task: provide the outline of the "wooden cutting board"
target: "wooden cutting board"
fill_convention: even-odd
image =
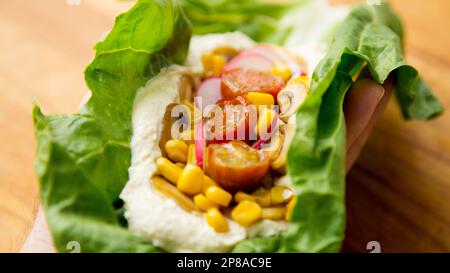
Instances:
[[[75,112],[78,103],[86,92],[82,72],[93,56],[92,46],[103,33],[111,28],[116,14],[127,9],[133,3],[108,0],[80,0],[81,5],[67,5],[79,1],[47,0],[22,0],[18,1],[0,1],[0,195],[0,252],[18,251],[33,221],[38,202],[37,195],[38,188],[33,168],[35,143],[31,115],[31,103],[37,100],[47,114]],[[380,243],[381,251],[450,251],[450,155],[450,113],[430,122],[407,122],[402,119],[395,103],[391,102],[386,112],[376,127],[362,156],[348,176],[347,187],[348,229],[344,249],[348,251],[366,251],[367,242],[376,241]],[[397,0],[392,3],[404,20],[407,28],[407,59],[420,70],[423,76],[447,108],[450,109],[450,20],[450,1],[444,0],[423,1],[419,0]],[[335,3],[359,1],[336,1]]]

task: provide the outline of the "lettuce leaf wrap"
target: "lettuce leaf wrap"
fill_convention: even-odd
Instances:
[[[183,64],[187,54],[191,32],[203,34],[207,33],[240,30],[259,42],[276,42],[283,46],[295,33],[292,27],[281,22],[292,12],[301,12],[310,1],[293,1],[283,4],[270,4],[265,1],[139,0],[131,10],[117,17],[114,28],[105,39],[97,44],[95,58],[85,71],[85,80],[93,95],[86,105],[74,115],[44,116],[38,106],[34,105],[33,114],[37,139],[36,170],[40,184],[40,196],[57,250],[63,252],[68,251],[68,244],[72,241],[79,242],[82,252],[155,252],[160,250],[129,232],[122,217],[122,206],[119,195],[128,179],[128,168],[130,164],[131,115],[135,92],[163,68],[171,64]],[[344,236],[345,222],[344,190],[345,186],[345,122],[342,109],[345,95],[352,84],[352,77],[362,66],[367,65],[374,80],[382,84],[391,73],[396,75],[396,97],[405,119],[426,120],[439,115],[443,109],[413,68],[404,62],[402,47],[403,30],[400,21],[386,3],[378,5],[362,5],[354,8],[333,31],[326,55],[314,71],[311,94],[298,111],[296,132],[288,154],[288,173],[292,179],[298,199],[289,231],[281,236],[249,239],[241,242],[234,248],[234,252],[338,252]]]

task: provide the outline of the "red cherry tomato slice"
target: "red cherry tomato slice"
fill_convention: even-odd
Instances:
[[[208,174],[222,187],[228,191],[232,192],[241,191],[247,191],[255,189],[259,186],[267,173],[269,168],[269,158],[261,151],[256,150],[245,143],[240,141],[234,141],[222,144],[213,144],[208,147]]]
[[[240,68],[236,68],[224,72],[222,76],[222,93],[225,98],[231,98],[235,97],[239,95],[243,95],[249,92],[254,92],[271,93],[275,98],[278,93],[284,86],[284,82],[282,78],[269,72],[252,69]]]
[[[223,99],[219,101],[214,109],[206,113],[205,126],[205,132],[208,143],[220,143],[232,140],[252,140],[256,139],[255,133],[252,129],[255,125],[257,120],[256,115],[256,109],[244,96],[238,96],[231,99]]]

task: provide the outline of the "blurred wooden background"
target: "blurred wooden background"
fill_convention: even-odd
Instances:
[[[15,1],[0,1],[0,195],[0,252],[11,252],[19,250],[32,224],[38,203],[37,194],[38,188],[33,168],[35,142],[31,117],[31,103],[37,100],[47,114],[72,113],[87,90],[84,83],[82,72],[93,56],[92,47],[100,35],[111,28],[117,14],[131,6],[131,2],[119,2],[111,0],[80,0],[81,5],[67,5],[78,1],[54,0],[19,0]],[[366,245],[369,241],[379,241],[383,252],[437,252],[450,251],[450,155],[450,111],[435,121],[423,123],[403,121],[397,107],[393,101],[376,127],[361,157],[347,178],[347,193],[348,227],[344,250],[367,252]],[[407,29],[407,56],[410,63],[415,65],[446,107],[450,110],[450,0],[393,0],[393,5],[403,18]],[[354,3],[359,1],[332,0],[336,3]]]

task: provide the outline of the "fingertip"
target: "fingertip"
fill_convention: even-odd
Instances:
[[[370,79],[360,79],[353,84],[345,99],[344,106],[344,110],[347,127],[347,149],[351,146],[358,137],[364,130],[371,119],[378,105],[383,98],[385,91],[383,86]]]
[[[378,103],[383,97],[385,93],[385,91],[384,87],[373,80],[371,79],[360,79],[355,82],[352,87],[348,95],[353,96],[357,96],[358,99],[362,99],[359,97],[364,97],[365,101],[366,101],[371,104]]]

